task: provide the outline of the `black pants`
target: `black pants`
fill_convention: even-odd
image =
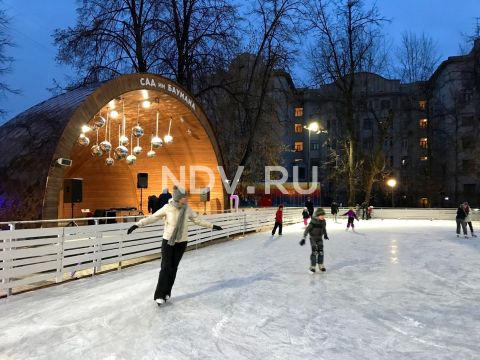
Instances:
[[[323,264],[324,259],[323,244],[323,239],[314,240],[310,236],[310,240],[312,252],[310,258],[311,262],[311,266],[315,266],[318,262],[318,264]]]
[[[276,231],[277,227],[279,230],[279,235],[282,235],[282,223],[280,222],[275,222],[275,223],[274,227],[272,231],[272,235],[274,235]]]
[[[457,218],[456,220],[457,226],[456,233],[459,234],[460,234],[460,225],[461,227],[464,235],[467,235],[467,226],[466,222],[462,219]]]
[[[470,221],[471,222],[467,222],[467,224],[470,229],[471,234],[473,235],[474,233],[472,222]]]
[[[164,239],[162,242],[162,248],[161,269],[159,275],[158,281],[154,296],[154,299],[165,299],[166,295],[171,296],[171,290],[174,284],[179,263],[185,251],[188,242],[183,242],[175,243],[175,246],[168,245],[168,241]]]

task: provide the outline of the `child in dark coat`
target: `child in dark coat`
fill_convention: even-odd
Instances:
[[[274,227],[272,231],[272,236],[274,236],[277,228],[279,229],[279,233],[280,237],[282,234],[283,216],[283,205],[279,205],[277,212],[276,210],[275,219],[275,223]]]
[[[311,264],[309,269],[312,274],[315,272],[317,263],[320,271],[326,271],[324,264],[323,239],[328,240],[328,237],[326,229],[325,212],[322,208],[318,208],[314,213],[312,217],[310,222],[304,232],[302,240],[299,242],[302,247],[305,243],[305,239],[308,233],[310,238],[310,242],[312,251],[311,253],[310,260]]]
[[[346,231],[350,226],[352,227],[352,231],[354,231],[354,222],[355,218],[358,222],[358,218],[357,215],[353,209],[354,208],[350,208],[349,211],[348,211],[341,216],[348,216],[348,221]]]
[[[304,222],[304,224],[306,227],[308,223],[308,219],[310,216],[308,210],[305,206],[302,213],[302,214]]]

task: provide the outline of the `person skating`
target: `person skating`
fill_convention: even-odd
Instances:
[[[161,267],[156,288],[154,295],[154,299],[158,305],[162,305],[167,300],[171,297],[171,291],[174,284],[178,266],[187,246],[188,226],[188,219],[198,225],[216,230],[222,230],[221,227],[199,219],[197,214],[187,205],[187,195],[184,190],[175,186],[173,192],[173,197],[168,203],[152,215],[141,220],[129,228],[127,234],[129,234],[137,228],[152,224],[162,219],[165,219],[162,246],[161,251],[162,255],[161,260]]]
[[[456,225],[457,223],[456,233],[458,238],[460,235],[460,227],[462,228],[463,232],[465,238],[468,238],[467,230],[467,226],[465,220],[467,216],[464,206],[464,204],[460,204],[458,208],[457,207],[456,220]]]
[[[464,204],[464,207],[466,215],[465,222],[468,226],[470,228],[471,236],[473,237],[477,237],[474,233],[473,226],[471,218],[471,209],[467,201]]]
[[[272,236],[274,236],[277,228],[279,229],[279,233],[280,237],[282,234],[283,216],[283,205],[279,205],[275,215],[275,222],[274,227],[272,231]]]
[[[335,202],[337,201],[333,201],[331,205],[331,213],[333,217],[335,224],[337,221],[337,216],[339,208],[338,203]]]
[[[320,271],[326,271],[324,264],[324,260],[323,239],[329,240],[326,229],[325,212],[323,208],[318,208],[314,213],[309,224],[305,230],[302,239],[299,244],[302,246],[305,244],[305,239],[307,235],[309,235],[311,247],[312,251],[310,257],[310,266],[309,270],[311,274],[315,273],[317,263]]]
[[[355,218],[358,222],[359,221],[357,215],[353,209],[351,206],[350,209],[345,213],[341,216],[348,216],[348,219],[346,231],[350,226],[352,227],[352,231],[354,231],[354,222]]]
[[[305,206],[307,209],[309,213],[310,217],[312,217],[314,210],[314,206],[313,202],[312,202],[310,197],[307,197],[307,201],[305,202]]]
[[[366,201],[364,201],[361,205],[362,216],[362,220],[364,220],[368,219],[367,215],[367,211],[368,205]]]
[[[310,217],[308,210],[306,207],[304,207],[302,212],[303,222],[304,220],[304,225],[307,226],[309,217]]]

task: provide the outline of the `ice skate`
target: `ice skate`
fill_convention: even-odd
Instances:
[[[458,237],[456,238],[459,238],[459,234],[455,235]]]
[[[158,298],[160,299],[155,299],[155,303],[156,302],[158,306],[160,306],[164,304],[165,304],[166,300],[165,302],[165,299],[164,299]]]
[[[467,240],[468,236],[468,235],[464,235],[464,236]]]
[[[315,267],[316,266],[310,266],[309,268],[309,272],[310,274],[314,274],[316,270]]]
[[[167,295],[165,297],[165,302],[171,298],[169,297],[171,296]]]
[[[471,236],[473,237],[477,237],[477,235],[472,233]]]
[[[318,266],[320,271],[325,272],[326,270],[326,269],[323,264],[319,264]]]

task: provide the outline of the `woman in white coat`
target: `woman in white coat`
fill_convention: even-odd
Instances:
[[[222,230],[221,227],[199,219],[197,214],[187,205],[187,193],[182,189],[174,186],[173,196],[170,202],[150,216],[142,219],[128,229],[128,235],[137,228],[152,224],[162,219],[165,220],[163,233],[161,266],[157,286],[154,295],[154,299],[158,305],[162,305],[167,300],[171,297],[171,290],[174,284],[179,263],[185,251],[187,245],[188,229],[188,220],[189,220],[200,226],[217,230]]]

